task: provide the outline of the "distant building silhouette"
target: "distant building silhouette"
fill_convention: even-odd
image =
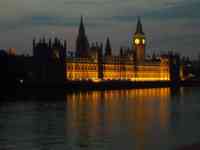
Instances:
[[[34,74],[36,83],[37,82],[44,83],[63,83],[65,80],[65,76],[66,70],[65,66],[66,52],[66,41],[63,42],[63,43],[57,38],[53,39],[55,40],[53,42],[50,38],[48,41],[44,38],[42,39],[40,39],[37,43],[35,39],[33,41],[33,59],[35,67],[35,74]]]
[[[169,58],[169,62],[170,68],[169,66],[170,70],[170,79],[173,83],[177,83],[181,80],[180,71],[181,71],[180,67],[181,63],[180,60],[180,56],[176,53],[174,54],[173,52],[169,52],[168,56]]]
[[[85,28],[83,22],[83,17],[81,17],[81,20],[79,28],[78,36],[76,40],[76,53],[77,57],[88,57],[89,45],[89,43],[85,32]]]

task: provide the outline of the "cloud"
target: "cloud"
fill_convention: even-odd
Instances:
[[[134,14],[133,12],[132,14],[128,8],[125,12],[125,13],[112,16],[112,19],[116,21],[118,21],[131,22],[136,20],[137,16],[140,16],[145,19],[154,20],[171,20],[178,19],[183,20],[184,18],[185,22],[187,20],[199,19],[200,15],[198,12],[200,8],[200,1],[196,0],[186,1],[188,0],[186,0],[184,1],[163,2],[164,5],[161,5],[161,7],[150,7],[147,9],[142,10],[144,11],[138,11],[138,13]]]
[[[132,34],[135,30],[137,16],[141,16],[144,25],[144,29],[147,34],[149,41],[148,48],[165,48],[176,47],[176,49],[182,49],[186,53],[186,47],[194,47],[191,49],[197,49],[198,45],[191,42],[192,41],[198,41],[200,33],[198,28],[199,28],[200,23],[198,19],[200,15],[198,11],[200,7],[200,2],[197,0],[144,0],[79,0],[61,0],[57,1],[53,0],[2,0],[0,3],[0,34],[4,36],[0,38],[0,47],[11,47],[9,46],[20,48],[31,47],[30,41],[35,35],[40,36],[46,35],[51,36],[50,31],[58,31],[56,35],[68,39],[73,42],[76,36],[78,27],[80,20],[80,16],[83,15],[87,33],[90,40],[100,41],[104,41],[106,36],[110,36],[113,48],[118,50],[120,45],[130,44],[130,41]],[[71,33],[66,32],[69,28]],[[29,43],[25,45],[22,43]]]
[[[177,3],[169,5],[168,7],[157,10],[153,10],[149,12],[143,13],[144,17],[151,19],[169,20],[176,19],[186,19],[190,20],[197,19],[200,17],[200,14],[198,12],[200,8],[200,1],[192,0],[190,2],[186,1],[181,3]]]

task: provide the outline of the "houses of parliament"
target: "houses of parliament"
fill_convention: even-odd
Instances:
[[[79,28],[78,35],[76,41],[76,47],[75,52],[69,53],[67,49],[67,41],[62,42],[56,38],[53,40],[40,39],[37,43],[35,39],[33,41],[33,58],[36,64],[35,71],[35,78],[44,82],[53,81],[57,82],[58,81],[62,82],[69,81],[91,81],[95,82],[115,80],[140,81],[144,82],[149,81],[166,81],[179,80],[178,56],[169,53],[167,54],[160,55],[159,58],[150,58],[146,57],[146,45],[147,41],[140,18],[138,18],[137,23],[136,30],[133,34],[132,39],[132,47],[126,49],[121,47],[118,55],[114,55],[112,51],[113,51],[110,43],[110,39],[108,37],[105,46],[101,43],[89,43],[86,33],[83,21],[83,17],[82,16]]]

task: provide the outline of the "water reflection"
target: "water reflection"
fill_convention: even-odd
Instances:
[[[200,131],[198,130],[200,125],[200,105],[199,96],[200,98],[199,88],[180,88],[176,89],[166,88],[156,88],[154,89],[138,89],[126,90],[104,91],[97,91],[69,93],[58,91],[45,91],[40,90],[31,92],[22,92],[22,96],[18,94],[15,101],[6,102],[6,101],[0,103],[0,149],[14,149],[18,150],[35,149],[57,149],[61,150],[65,149],[76,150],[107,150],[114,149],[119,150],[123,149],[146,150],[152,149],[155,150],[166,150],[173,149],[179,145],[196,143],[200,138]]]
[[[112,91],[108,91],[100,92],[102,91],[79,93],[67,95],[67,102],[66,106],[68,110],[66,114],[67,118],[67,125],[66,129],[68,132],[74,131],[74,136],[73,141],[76,146],[91,148],[98,145],[102,145],[118,149],[124,148],[127,144],[127,148],[131,146],[136,149],[142,150],[148,147],[148,144],[157,144],[164,143],[166,139],[162,139],[159,134],[167,134],[167,127],[169,126],[170,116],[170,106],[171,88],[161,88],[159,89],[140,89],[130,90]]]

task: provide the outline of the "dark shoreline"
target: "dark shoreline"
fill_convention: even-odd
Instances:
[[[162,81],[142,82],[123,81],[104,81],[100,82],[84,81],[72,81],[74,82],[69,81],[64,84],[26,84],[18,85],[18,88],[23,89],[58,89],[68,91],[70,92],[75,91],[79,91],[98,90],[113,90],[128,89],[132,89],[151,88],[161,88],[170,87],[175,88],[189,86],[200,86],[200,81],[182,81],[178,82]]]
[[[120,81],[114,81],[98,82],[98,83],[86,81],[77,82],[68,82],[65,84],[23,84],[13,85],[8,89],[4,89],[4,90],[0,96],[2,102],[3,101],[18,101],[19,99],[23,101],[27,101],[29,99],[37,99],[33,97],[39,97],[38,99],[42,100],[45,101],[53,101],[58,100],[65,99],[66,95],[66,94],[84,92],[100,91],[115,90],[121,90],[138,89],[159,88],[169,88],[176,92],[177,90],[178,92],[180,87],[200,87],[200,81],[182,81],[177,83],[167,82],[142,82]]]

